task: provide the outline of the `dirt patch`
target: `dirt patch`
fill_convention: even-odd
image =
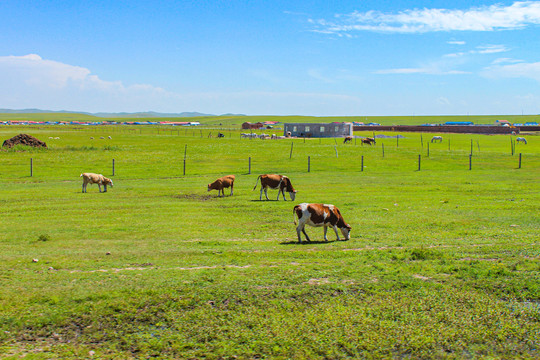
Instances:
[[[213,199],[214,197],[210,195],[187,194],[177,194],[179,195],[174,195],[172,196],[173,198],[190,200],[203,201],[207,201]]]
[[[40,147],[47,148],[47,147],[46,143],[30,135],[24,134],[20,134],[16,136],[4,141],[2,147],[5,147],[12,148],[13,146],[20,145],[35,147]]]

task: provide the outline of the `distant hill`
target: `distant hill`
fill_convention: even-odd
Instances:
[[[138,118],[154,118],[167,117],[171,118],[178,117],[194,117],[217,116],[212,114],[206,114],[195,112],[169,113],[163,113],[148,111],[150,112],[141,112],[129,113],[125,112],[115,113],[106,113],[102,112],[98,113],[93,113],[77,111],[65,111],[67,110],[56,111],[37,109],[22,109],[18,110],[10,109],[0,109],[0,113],[13,114],[22,114],[51,113],[66,114],[64,113],[79,114],[88,115],[100,117],[109,117],[107,118],[115,117]]]

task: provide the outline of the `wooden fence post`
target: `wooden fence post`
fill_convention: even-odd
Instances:
[[[294,142],[291,142],[290,158],[291,160],[292,158],[293,148]]]
[[[519,153],[519,162],[518,169],[521,169],[522,161],[522,153]]]
[[[385,153],[384,152],[384,143],[382,143],[382,157],[384,158]]]
[[[472,170],[472,154],[469,154],[469,170]]]
[[[422,170],[421,169],[421,156],[419,153],[418,158],[418,171]]]
[[[30,161],[30,177],[33,177],[33,158],[31,158]]]
[[[336,158],[338,158],[338,152],[336,144],[334,147],[335,148]]]
[[[361,159],[361,170],[363,173],[364,165],[364,157],[362,154]]]
[[[251,174],[251,157],[249,157],[248,173],[249,174]]]
[[[187,149],[187,145],[186,143],[185,148],[183,163],[183,174],[185,177],[186,171],[186,161]]]
[[[112,159],[112,176],[115,176],[115,159]]]
[[[308,174],[310,171],[310,156],[308,156]]]

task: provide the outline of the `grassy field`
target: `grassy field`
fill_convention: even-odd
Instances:
[[[319,117],[307,116],[255,116],[233,115],[209,116],[174,118],[145,118],[131,119],[124,117],[99,117],[85,114],[69,113],[24,113],[20,114],[4,113],[0,113],[0,121],[28,120],[33,121],[85,121],[92,122],[113,121],[117,122],[132,121],[150,121],[154,122],[165,121],[196,121],[206,126],[238,129],[242,123],[247,122],[254,123],[268,121],[308,123],[350,122],[354,121],[368,123],[378,123],[382,125],[410,125],[433,124],[441,124],[450,121],[470,121],[476,124],[494,124],[496,120],[504,119],[514,123],[540,122],[540,115],[481,115],[459,116],[350,116]]]
[[[379,139],[375,147],[336,143],[334,139],[256,140],[240,139],[240,130],[226,131],[223,139],[206,137],[217,130],[110,127],[20,127],[0,126],[0,141],[24,132],[48,142],[49,150],[19,149],[0,152],[0,353],[2,358],[59,359],[103,358],[274,359],[411,358],[540,358],[540,218],[540,137],[530,133],[527,145],[518,144],[512,156],[509,136],[447,134],[441,144],[428,145],[429,134],[403,134],[405,139]],[[332,230],[324,243],[322,228],[306,228],[313,243],[297,244],[292,210],[295,203],[320,202],[335,204],[352,227],[351,240],[336,242]],[[259,188],[253,190],[258,174],[279,173],[288,175],[298,192],[296,201],[275,201],[276,191],[270,191],[272,201],[259,201]],[[96,184],[81,194],[81,172],[97,172],[114,179],[114,188],[99,194]],[[205,186],[224,174],[236,174],[235,195],[220,198]],[[522,153],[522,167],[518,169],[518,153]],[[186,176],[182,173],[186,152]],[[469,171],[471,140],[473,155]],[[422,162],[418,172],[418,154]]]

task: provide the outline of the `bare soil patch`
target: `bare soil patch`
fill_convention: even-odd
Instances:
[[[213,199],[214,197],[210,195],[189,194],[188,194],[177,194],[179,195],[175,195],[171,196],[174,198],[181,199],[193,200],[202,201],[207,201]]]

